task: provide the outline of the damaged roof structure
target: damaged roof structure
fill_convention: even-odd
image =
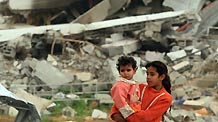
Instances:
[[[138,69],[134,79],[142,83],[146,83],[146,70],[144,67],[147,62],[158,60],[165,62],[168,66],[172,84],[172,94],[173,98],[172,111],[165,114],[165,122],[192,121],[209,121],[214,122],[218,121],[217,101],[218,99],[218,84],[217,80],[218,66],[218,45],[217,41],[218,33],[218,19],[216,15],[218,0],[164,0],[160,1],[152,0],[74,0],[66,0],[62,1],[54,0],[22,0],[18,3],[14,0],[0,0],[0,74],[1,92],[9,89],[18,96],[28,102],[9,96],[2,94],[0,100],[3,104],[9,101],[15,101],[8,105],[14,107],[19,110],[16,122],[23,121],[24,114],[23,110],[28,110],[37,111],[30,115],[34,121],[41,121],[40,115],[51,112],[50,106],[55,107],[51,101],[78,100],[84,94],[91,94],[92,98],[84,98],[97,100],[102,104],[112,104],[111,98],[109,94],[109,90],[114,83],[116,77],[119,75],[116,68],[116,61],[120,55],[129,55],[134,57],[137,61]],[[109,121],[108,114],[98,110],[94,109],[92,114],[92,118],[103,118],[103,121]],[[69,107],[63,109],[64,113],[71,116],[76,116],[76,111]],[[48,96],[52,98],[48,100],[43,98]],[[25,94],[26,98],[23,98],[21,94]]]
[[[41,117],[40,117],[38,112],[33,104],[25,101],[19,98],[9,91],[3,86],[0,83],[0,89],[1,93],[0,98],[1,103],[2,103],[6,104],[15,108],[19,111],[15,120],[15,122],[39,122],[41,121]]]

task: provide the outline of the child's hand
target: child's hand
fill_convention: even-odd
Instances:
[[[126,121],[121,114],[122,113],[116,113],[112,115],[112,119],[116,122],[126,122]]]

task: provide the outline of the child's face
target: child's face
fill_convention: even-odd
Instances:
[[[162,85],[162,80],[164,79],[165,75],[159,75],[159,73],[157,72],[155,67],[150,66],[150,67],[147,68],[147,82],[150,87],[156,87]]]
[[[120,76],[126,79],[131,80],[132,79],[134,74],[136,73],[136,69],[133,69],[132,65],[126,65],[124,66],[120,66],[120,68],[119,72]]]

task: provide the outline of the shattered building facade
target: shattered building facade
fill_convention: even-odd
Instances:
[[[116,68],[116,60],[121,55],[132,55],[136,60],[139,68],[134,79],[146,84],[146,72],[144,67],[147,62],[158,60],[165,62],[168,66],[172,84],[172,95],[173,97],[172,110],[165,115],[165,122],[176,122],[183,121],[187,122],[194,121],[205,122],[203,121],[218,122],[218,83],[217,79],[218,67],[218,44],[217,40],[218,34],[217,0],[194,0],[190,1],[184,0],[87,0],[66,0],[62,1],[54,0],[22,0],[18,3],[14,0],[0,0],[0,75],[0,82],[5,88],[9,89],[18,95],[20,93],[43,102],[43,107],[36,103],[33,103],[39,113],[43,113],[56,100],[64,100],[68,99],[73,100],[80,99],[80,94],[94,94],[95,99],[99,100],[100,103],[113,104],[108,92],[114,83],[115,79],[118,75]],[[52,95],[52,100],[46,100],[39,97],[43,97]],[[8,114],[9,109],[2,108],[3,113]],[[96,113],[102,113],[94,110],[93,118],[97,117]],[[103,118],[108,119],[108,115],[102,112]],[[31,103],[33,102],[27,98],[22,98]],[[60,89],[64,89],[66,93],[60,92]],[[14,90],[18,88],[21,90]]]

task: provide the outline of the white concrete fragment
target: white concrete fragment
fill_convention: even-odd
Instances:
[[[58,63],[54,57],[49,54],[47,58],[47,61],[51,63],[53,66],[57,66],[58,64]]]
[[[75,76],[76,75],[78,80],[84,81],[88,81],[92,80],[92,74],[89,72],[75,72]]]
[[[31,103],[32,103],[36,106],[37,110],[39,113],[43,112],[46,108],[48,106],[53,103],[52,102],[52,101],[42,98],[41,98],[37,96],[31,95],[33,94],[28,93],[25,91],[21,89],[16,89],[18,88],[14,89],[13,90],[13,91],[17,97],[21,97],[20,98],[30,102]]]
[[[92,113],[92,117],[95,118],[102,118],[106,119],[107,117],[107,113],[101,111],[97,109],[94,109]]]
[[[95,48],[93,45],[87,45],[82,47],[84,51],[88,53],[88,54],[92,54]]]
[[[177,71],[184,69],[189,66],[190,66],[190,62],[188,61],[185,61],[181,62],[173,66],[172,68]]]
[[[31,34],[39,34],[44,33],[47,31],[45,30],[50,30],[59,31],[64,35],[78,34],[83,32],[88,31],[100,29],[108,28],[116,26],[132,24],[149,21],[163,19],[175,17],[185,14],[186,14],[186,11],[179,11],[175,12],[166,12],[154,14],[147,15],[135,16],[118,19],[104,21],[98,22],[93,23],[84,25],[82,24],[68,24],[52,25],[36,27],[23,28],[19,29],[0,30],[0,42],[5,41],[9,41],[14,39],[24,34],[30,33]]]
[[[203,6],[206,0],[164,0],[163,5],[166,6],[173,8],[175,11],[183,10],[187,10],[200,11],[200,10]]]
[[[55,0],[21,0],[18,2],[15,0],[9,0],[9,6],[11,10],[27,10],[42,9],[56,8],[61,7],[67,6],[72,3],[76,1],[74,0],[61,0],[63,1]]]
[[[208,97],[201,97],[201,99],[195,100],[187,100],[182,104],[185,105],[193,106],[200,107],[209,107],[210,103],[210,102],[214,100],[214,97],[206,96]]]
[[[109,44],[105,44],[101,46],[103,48],[105,53],[106,53],[110,56],[112,56],[124,54],[128,54],[133,52],[140,48],[139,40],[130,39],[126,39],[126,40],[117,41]]]
[[[34,74],[37,77],[43,81],[41,82],[43,82],[48,85],[48,86],[52,88],[56,88],[60,86],[58,85],[63,85],[68,83],[72,81],[73,79],[69,77],[67,77],[67,75],[61,72],[56,68],[54,67],[50,64],[45,61],[40,61],[38,62],[37,63],[35,69],[36,70]]]
[[[186,50],[180,50],[178,51],[167,53],[167,55],[172,61],[176,61],[174,60],[187,56],[186,52],[184,51]]]
[[[158,61],[156,60],[160,61],[163,61],[164,59],[164,53],[153,52],[151,51],[146,51],[145,58],[146,60],[151,62],[152,61]]]

